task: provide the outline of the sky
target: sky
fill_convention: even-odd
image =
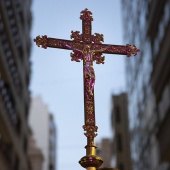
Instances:
[[[33,41],[32,44],[32,52],[31,54],[32,72],[30,88],[32,97],[37,96],[41,96],[42,100],[48,105],[50,111],[54,116],[57,129],[57,170],[65,170],[70,169],[79,170],[82,168],[78,162],[85,154],[86,136],[85,138],[82,126],[84,125],[84,108],[83,75],[83,67],[82,62],[79,63],[71,61],[70,54],[71,50],[66,50],[49,48],[45,49],[37,47]],[[32,39],[39,35],[46,35],[50,37],[70,40],[71,31],[82,31],[82,21],[79,19],[81,11],[87,8],[93,13],[92,34],[99,33],[104,35],[104,43],[109,44],[123,45],[123,34],[121,8],[120,0],[56,0],[32,0],[32,14],[33,18],[31,35]],[[94,65],[96,75],[95,90],[95,101],[96,123],[98,127],[98,135],[95,139],[95,143],[100,142],[102,138],[112,138],[111,121],[111,95],[120,93],[125,91],[125,83],[124,60],[125,56],[104,54],[105,56],[105,64]]]

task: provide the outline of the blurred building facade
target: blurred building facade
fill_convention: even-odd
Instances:
[[[56,149],[57,151],[56,145],[56,141],[57,143],[56,138],[56,126],[54,120],[54,118],[52,114],[49,114],[49,170],[54,170],[58,169],[56,167],[56,159],[57,161],[56,154]]]
[[[29,156],[31,170],[42,170],[43,162],[44,159],[43,156],[42,152],[37,146],[36,140],[35,140],[32,132],[30,128],[30,130],[28,142],[28,158]]]
[[[1,0],[0,3],[0,169],[5,170],[30,170],[28,158],[27,154],[28,138],[28,129],[27,120],[29,107],[30,97],[28,88],[29,84],[30,76],[30,59],[29,61],[31,44],[30,38],[31,20],[32,20],[30,8],[31,4],[31,0],[20,1],[18,0],[14,1],[10,0]]]
[[[120,93],[122,94],[112,96],[112,103],[111,118],[111,122],[113,133],[112,151],[112,156],[115,160],[116,167],[120,170],[132,170],[131,166],[130,147],[130,138],[129,134],[128,115],[127,94],[125,93]]]
[[[97,148],[96,152],[97,150],[97,155],[102,158],[103,162],[102,166],[99,168],[105,167],[110,168],[111,166],[111,139],[107,138],[102,138],[104,139],[101,139],[100,143],[97,144]]]
[[[33,135],[36,141],[37,145],[37,146],[42,152],[44,158],[43,162],[43,166],[42,170],[56,170],[56,128],[52,114],[49,113],[48,107],[42,100],[39,96],[32,98],[30,111],[29,118],[29,123],[33,133]]]
[[[169,163],[170,161],[170,134],[168,129],[170,129],[170,56],[170,0],[165,0],[161,1],[157,0],[139,1],[122,0],[122,7],[123,21],[125,30],[124,33],[125,43],[129,43],[137,45],[140,49],[140,51],[137,57],[128,58],[126,61],[126,70],[128,97],[129,115],[131,135],[131,154],[133,165],[133,170],[166,170],[170,169]]]

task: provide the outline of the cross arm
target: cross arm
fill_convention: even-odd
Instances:
[[[132,56],[133,54],[135,57],[140,50],[134,45],[131,45],[127,44],[126,46],[120,45],[103,44],[102,44],[94,44],[93,46],[93,50],[103,49],[107,49],[105,50],[101,53],[111,54],[115,54],[126,55],[128,57]]]
[[[83,44],[81,42],[77,42],[69,40],[60,39],[47,37],[46,35],[42,36],[37,36],[34,40],[34,41],[38,47],[41,47],[46,49],[48,47],[53,48],[57,48],[71,50],[75,50],[77,49],[82,50],[83,48]]]
[[[71,58],[72,61],[81,62],[79,61],[83,59],[82,52],[81,52],[83,48],[83,46],[84,46],[82,42],[76,41],[66,40],[62,39],[50,38],[45,35],[43,36],[37,36],[34,40],[34,41],[38,47],[41,47],[46,49],[47,47],[56,48],[71,50],[73,50],[73,53],[70,54]]]

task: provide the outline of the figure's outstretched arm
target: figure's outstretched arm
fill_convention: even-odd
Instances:
[[[73,48],[71,46],[65,43],[63,43],[64,48],[65,47],[68,47],[69,49]]]
[[[94,53],[99,53],[103,52],[108,48],[103,48],[99,50],[93,50]]]
[[[82,53],[82,51],[76,48],[74,48],[71,46],[65,43],[63,43],[63,46],[68,47],[70,49],[74,49],[72,50],[78,51]]]

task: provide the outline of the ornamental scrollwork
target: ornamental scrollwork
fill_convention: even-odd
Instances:
[[[101,56],[103,55],[100,53],[96,54],[93,56],[93,61],[96,61],[96,64],[104,64],[105,56]]]
[[[71,61],[81,62],[79,61],[83,60],[83,56],[81,52],[74,50],[73,49],[73,53],[70,53],[71,59]]]
[[[129,57],[133,55],[136,56],[139,51],[140,51],[135,45],[131,45],[127,44],[126,47],[126,53],[127,57]]]
[[[96,34],[92,35],[92,40],[94,43],[101,44],[101,42],[104,42],[104,39],[103,34],[95,33]]]
[[[92,12],[90,11],[86,8],[85,10],[81,11],[81,14],[80,19],[83,20],[93,21]]]
[[[45,35],[41,37],[39,36],[41,35],[37,36],[34,40],[35,43],[36,41],[36,44],[39,48],[41,45],[41,47],[46,49],[48,46],[48,41],[46,40],[48,40],[46,35]]]
[[[85,101],[85,106],[86,118],[85,123],[86,121],[86,125],[90,125],[91,126],[95,125],[95,120],[94,105],[93,98],[92,97],[94,96],[91,96],[91,101],[87,99],[86,103]]]
[[[75,39],[72,41],[80,41],[78,42],[82,41],[82,34],[80,34],[80,31],[71,31],[71,39]]]
[[[84,131],[87,131],[83,134],[88,138],[93,138],[97,136],[97,132],[96,134],[98,127],[96,126],[92,126],[84,125],[83,127]]]

